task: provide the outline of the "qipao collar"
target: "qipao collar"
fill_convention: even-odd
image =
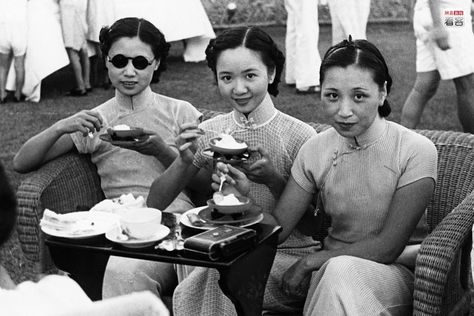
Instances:
[[[257,108],[246,116],[242,113],[241,113],[233,109],[233,117],[234,121],[239,127],[244,128],[255,129],[259,127],[263,126],[271,122],[278,112],[273,103],[268,93],[265,98]]]
[[[152,91],[149,86],[139,93],[133,96],[129,96],[125,95],[116,89],[115,92],[115,97],[118,105],[120,109],[125,110],[135,110],[140,109],[144,107],[152,101],[154,96]]]
[[[360,135],[356,137],[344,138],[345,143],[352,149],[364,149],[378,141],[382,137],[386,130],[388,126],[387,121],[383,118],[377,115],[374,121],[370,127],[366,131]]]

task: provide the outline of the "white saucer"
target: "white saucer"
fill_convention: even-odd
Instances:
[[[220,225],[209,224],[205,224],[202,226],[196,226],[192,224],[189,220],[187,216],[187,214],[198,214],[202,209],[209,207],[207,206],[201,206],[203,207],[199,207],[191,209],[187,211],[180,216],[180,223],[188,227],[200,230],[209,230],[217,227]],[[259,216],[250,222],[246,223],[243,225],[238,225],[241,227],[247,227],[258,223],[263,220],[264,216],[263,214],[259,214],[261,215]]]
[[[134,238],[126,240],[119,239],[118,236],[122,234],[121,227],[117,226],[110,230],[106,232],[105,237],[112,242],[117,243],[125,247],[132,248],[142,248],[151,246],[168,235],[170,233],[170,229],[167,226],[161,225],[155,235],[149,238],[145,239],[136,239]]]
[[[41,225],[41,230],[48,235],[62,238],[79,239],[91,238],[92,237],[104,234],[119,223],[119,219],[118,215],[112,213],[96,211],[92,212],[88,211],[84,211],[80,212],[73,212],[61,215],[65,219],[84,222],[85,221],[90,221],[91,225],[86,230],[82,224],[80,229],[74,231],[74,228],[66,230],[58,229],[54,229],[50,227]]]

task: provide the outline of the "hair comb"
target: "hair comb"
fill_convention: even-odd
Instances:
[[[352,35],[349,35],[348,38],[343,41],[343,47],[354,48],[354,49],[357,48],[354,41],[353,42]]]

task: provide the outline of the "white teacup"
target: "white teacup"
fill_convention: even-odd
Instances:
[[[161,224],[162,215],[160,210],[152,208],[124,208],[119,211],[120,219],[120,224],[123,231],[130,237],[138,239],[147,239],[154,236],[157,232]]]

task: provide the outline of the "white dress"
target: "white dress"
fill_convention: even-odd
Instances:
[[[200,0],[136,0],[132,1],[126,0],[108,0],[112,4],[106,6],[96,4],[104,0],[90,0],[93,6],[100,10],[93,19],[92,28],[88,38],[98,42],[98,32],[103,25],[110,25],[111,21],[126,17],[135,17],[144,18],[154,24],[165,36],[167,42],[171,42],[185,40],[186,44],[183,56],[186,61],[197,62],[205,59],[205,49],[210,39],[215,38],[215,34],[211,24]]]
[[[285,82],[288,84],[295,84],[297,89],[304,90],[311,86],[315,86],[319,85],[319,70],[321,63],[321,59],[318,49],[319,33],[318,10],[318,2],[315,0],[285,0],[285,8],[287,12],[287,21],[285,42],[286,60]]]
[[[334,45],[347,38],[350,34],[353,39],[366,39],[366,28],[370,11],[370,0],[328,0],[328,3],[330,11],[332,27],[332,44]]]
[[[59,7],[57,1],[53,0],[28,0],[28,29],[27,50],[25,60],[25,80],[22,92],[26,97],[26,101],[40,102],[41,80],[56,71],[68,65],[69,61],[64,45],[59,17]],[[7,90],[15,90],[15,72],[11,69],[8,76],[6,86]]]
[[[115,1],[92,0],[88,0],[88,3],[86,17],[88,27],[87,40],[94,42],[99,43],[99,38],[100,30],[105,26],[111,26],[116,19],[115,5]]]

